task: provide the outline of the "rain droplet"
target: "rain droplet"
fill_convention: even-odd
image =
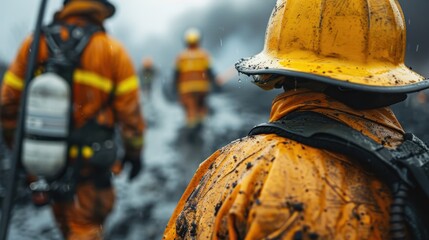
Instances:
[[[416,52],[420,51],[419,50],[419,44],[417,44],[416,48]]]
[[[218,39],[220,40],[220,45],[222,48],[223,44],[223,43],[222,39]]]

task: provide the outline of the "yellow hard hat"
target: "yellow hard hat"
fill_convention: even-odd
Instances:
[[[386,93],[406,93],[418,91],[429,87],[429,80],[414,72],[404,65],[406,39],[405,22],[401,8],[397,0],[304,0],[278,0],[268,24],[265,41],[265,46],[262,52],[253,57],[241,60],[236,64],[236,68],[239,72],[249,75],[274,74],[285,75],[297,79],[304,78],[346,88],[363,91]],[[266,89],[273,88],[272,77],[267,77],[255,83]]]
[[[199,30],[195,28],[189,28],[185,33],[184,37],[186,44],[190,45],[197,44],[199,43],[201,36],[201,35]]]

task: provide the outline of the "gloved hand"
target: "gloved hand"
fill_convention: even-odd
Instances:
[[[125,154],[122,164],[125,165],[129,165],[131,168],[128,175],[128,180],[130,181],[134,179],[140,172],[143,168],[142,160],[140,157],[140,152],[132,154]]]

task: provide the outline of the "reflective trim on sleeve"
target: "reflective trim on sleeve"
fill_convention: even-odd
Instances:
[[[128,93],[137,89],[138,89],[139,85],[137,76],[135,75],[132,76],[120,82],[119,83],[116,90],[116,95],[120,95]]]
[[[7,71],[5,74],[4,79],[4,83],[9,86],[17,90],[22,90],[24,86],[24,80],[21,78],[17,76],[13,73],[11,71]]]
[[[113,85],[111,80],[108,78],[104,77],[92,72],[80,70],[75,70],[74,73],[74,82],[90,86],[101,90],[105,92],[110,93],[112,89]]]

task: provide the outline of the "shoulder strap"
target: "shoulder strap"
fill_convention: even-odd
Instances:
[[[354,129],[344,124],[318,113],[312,112],[297,112],[286,116],[280,120],[275,122],[261,124],[255,127],[250,131],[249,135],[254,135],[268,133],[273,133],[302,143],[311,146],[336,152],[355,157],[362,165],[383,179],[392,186],[397,183],[403,183],[412,188],[420,188],[424,193],[427,199],[429,199],[429,150],[425,144],[415,136],[411,134],[405,134],[403,143],[394,150],[390,150]]]
[[[104,31],[101,26],[93,25],[80,26],[67,24],[63,23],[54,23],[47,26],[42,29],[50,52],[50,57],[47,62],[53,61],[53,64],[57,64],[61,66],[69,66],[76,67],[79,63],[81,54],[89,42],[93,34],[100,31]],[[69,37],[64,40],[61,37],[61,32],[63,28],[67,29]]]
[[[288,115],[278,121],[274,122],[261,124],[255,127],[250,131],[249,135],[267,134],[272,133],[307,145],[340,153],[350,156],[376,175],[391,187],[393,197],[390,211],[391,239],[406,239],[407,234],[406,225],[414,239],[424,240],[429,238],[429,220],[426,205],[429,199],[429,150],[423,142],[412,134],[405,134],[403,143],[395,149],[391,150],[384,147],[351,127],[318,113],[312,112],[297,112]]]
[[[80,63],[80,59],[81,55],[88,44],[93,34],[104,30],[101,26],[92,24],[81,26],[63,23],[54,23],[43,28],[42,30],[45,36],[50,53],[50,56],[47,62],[47,65],[54,65],[66,68],[66,71],[60,71],[65,78],[69,80],[71,85],[73,71]],[[115,87],[113,87],[111,92],[110,92],[107,100],[92,118],[94,118],[105,108],[112,104],[114,97]],[[64,41],[61,37],[61,32],[63,28],[67,29],[69,37]]]

